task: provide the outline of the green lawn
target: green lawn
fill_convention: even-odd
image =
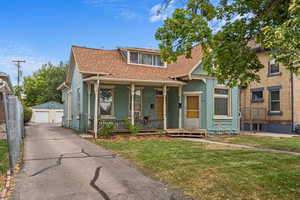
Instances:
[[[5,176],[7,171],[9,167],[8,155],[8,151],[7,142],[3,140],[0,140],[0,192],[2,188],[5,180]]]
[[[252,199],[269,200],[300,199],[300,156],[254,151],[228,147],[221,145],[197,143],[186,141],[169,140],[164,138],[140,140],[137,141],[129,139],[119,140],[102,140],[97,142],[97,144],[113,151],[130,160],[172,186],[197,199],[213,200],[222,199]]]
[[[300,137],[284,138],[265,137],[255,136],[234,136],[230,137],[221,137],[209,138],[209,140],[217,141],[222,142],[238,144],[242,144],[257,147],[274,149],[279,150],[283,150],[296,152],[300,152]]]

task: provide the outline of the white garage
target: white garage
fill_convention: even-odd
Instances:
[[[40,123],[62,123],[63,111],[63,105],[59,103],[55,102],[49,102],[42,104],[31,107],[33,112],[31,122]]]

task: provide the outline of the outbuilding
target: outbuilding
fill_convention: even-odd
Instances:
[[[60,123],[62,122],[63,112],[63,105],[57,102],[52,101],[42,104],[31,107],[33,112],[31,121],[37,123]]]

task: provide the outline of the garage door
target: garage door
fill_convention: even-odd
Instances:
[[[35,111],[35,115],[34,119],[35,117],[35,122],[40,123],[48,123],[49,121],[49,111]]]
[[[62,123],[63,111],[56,111],[55,116],[55,123]]]

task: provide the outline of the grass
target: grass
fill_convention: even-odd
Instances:
[[[4,140],[0,140],[0,191],[2,190],[5,179],[6,173],[9,168],[8,153],[8,149],[7,142]]]
[[[296,199],[300,199],[300,156],[246,150],[220,145],[199,143],[186,141],[171,140],[163,137],[152,137],[148,138],[144,137],[132,137],[120,139],[120,137],[109,140],[99,140],[95,143],[120,154],[123,157],[130,160],[170,185],[180,190],[196,199],[218,200],[219,199],[247,199],[265,200],[270,199],[275,200]]]
[[[289,151],[296,152],[300,152],[300,137],[284,138],[267,137],[255,136],[231,136],[229,137],[219,137],[211,138],[208,140],[237,144],[241,144],[246,145],[263,148],[267,148],[272,149]]]

